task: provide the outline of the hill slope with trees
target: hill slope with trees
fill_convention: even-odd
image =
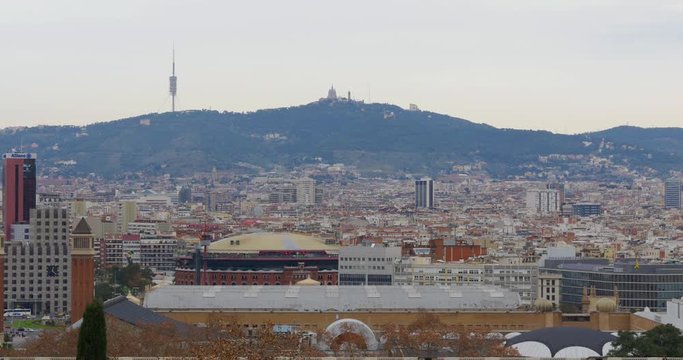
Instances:
[[[39,153],[39,169],[66,175],[82,175],[93,173],[105,176],[113,176],[141,171],[150,174],[190,174],[194,172],[249,166],[270,167],[278,164],[288,167],[320,161],[357,166],[361,171],[383,174],[410,173],[430,174],[449,169],[454,165],[484,161],[490,174],[498,177],[522,173],[527,164],[537,162],[540,156],[552,154],[571,154],[608,156],[633,166],[650,167],[661,172],[674,168],[683,161],[683,129],[646,129],[626,127],[578,135],[564,135],[541,131],[502,129],[427,111],[408,111],[394,105],[341,101],[320,101],[306,105],[244,113],[209,111],[190,111],[143,115],[116,121],[97,123],[86,126],[42,126],[26,128],[8,128],[0,131],[0,144],[7,150],[24,145],[23,150]],[[611,146],[603,146],[606,140]]]

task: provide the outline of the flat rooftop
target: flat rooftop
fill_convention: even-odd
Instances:
[[[147,294],[144,301],[144,307],[157,311],[267,311],[272,310],[297,312],[360,311],[370,310],[381,311],[436,310],[440,311],[513,310],[519,308],[521,301],[518,294],[509,290],[492,286],[310,286],[188,286],[172,285],[157,289]]]

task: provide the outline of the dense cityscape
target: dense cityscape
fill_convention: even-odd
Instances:
[[[1,360],[346,360],[683,359],[683,134],[681,106],[683,7],[679,0],[620,1],[606,0],[487,0],[330,2],[121,0],[114,2],[24,0],[0,4],[0,69],[5,70],[0,85],[0,298]]]
[[[445,326],[485,331],[500,348],[500,354],[545,357],[605,356],[610,348],[573,347],[549,353],[528,341],[516,343],[514,337],[550,329],[576,328],[599,332],[645,331],[665,323],[683,327],[678,311],[683,293],[681,182],[677,176],[664,179],[628,173],[629,182],[572,181],[549,171],[543,180],[517,179],[497,181],[482,171],[483,164],[462,164],[437,177],[368,178],[347,165],[317,163],[292,169],[261,172],[215,170],[186,177],[136,175],[124,180],[111,181],[101,178],[54,178],[38,175],[39,154],[15,152],[3,155],[4,293],[5,342],[18,351],[30,351],[48,331],[77,325],[91,301],[100,300],[109,319],[138,327],[168,325],[200,328],[228,323],[252,337],[265,328],[299,338],[319,354],[343,354],[349,350],[391,356],[402,350],[387,343],[387,326],[409,326],[430,315]],[[439,355],[464,355],[444,347],[434,351]]]

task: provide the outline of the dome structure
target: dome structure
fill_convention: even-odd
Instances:
[[[546,299],[537,299],[534,304],[535,308],[540,312],[549,312],[553,310],[553,306],[552,302]]]
[[[617,310],[617,306],[616,301],[610,298],[600,298],[596,303],[596,310],[599,312],[603,312],[607,313],[614,312]]]
[[[507,340],[505,346],[514,348],[524,357],[583,358],[593,356],[605,356],[611,348],[611,344],[616,338],[614,335],[590,329],[571,327],[557,327],[555,328],[545,328],[533,331],[516,336]]]
[[[287,232],[255,232],[228,237],[212,243],[208,247],[209,253],[257,253],[263,251],[325,251],[329,253],[338,253],[339,246],[335,245],[326,244],[322,238],[316,236]]]
[[[310,277],[310,275],[305,279],[301,280],[295,283],[295,285],[300,286],[320,286],[321,284],[321,282],[315,280]]]
[[[363,339],[365,341],[366,349],[372,351],[378,349],[379,343],[374,333],[370,327],[364,323],[358,320],[349,318],[345,318],[337,320],[328,326],[325,331],[329,339],[334,339],[346,332],[351,332],[360,335]],[[324,340],[318,345],[324,350],[329,350],[329,345]]]

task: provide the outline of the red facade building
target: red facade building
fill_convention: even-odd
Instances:
[[[243,285],[260,285],[264,286],[275,285],[292,285],[309,277],[321,283],[321,285],[338,285],[338,275],[336,270],[322,270],[315,266],[305,266],[303,263],[297,266],[286,266],[281,269],[259,270],[254,271],[250,270],[207,270],[206,276],[200,275],[202,278],[206,278],[206,285],[226,285],[230,286]],[[175,275],[175,284],[180,285],[194,285],[196,275],[194,270],[188,269],[177,269]]]
[[[3,212],[4,232],[6,241],[12,240],[12,224],[29,224],[29,219],[30,209],[36,208],[36,166],[35,164],[36,154],[26,153],[8,153],[3,155],[4,164],[3,171]]]
[[[175,285],[291,285],[310,277],[324,285],[338,285],[338,246],[326,244],[322,239],[309,235],[284,232],[276,233],[258,232],[234,236],[211,243],[206,251],[200,251],[178,258],[175,273]]]
[[[478,245],[467,244],[461,241],[459,242],[455,242],[451,240],[452,244],[442,239],[434,239],[429,242],[430,245],[432,261],[442,261],[449,262],[465,260],[474,257],[485,255],[487,254],[487,249]]]

